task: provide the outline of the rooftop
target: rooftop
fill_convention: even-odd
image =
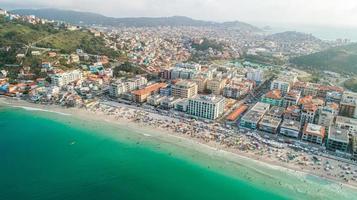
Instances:
[[[244,105],[242,105],[239,107],[230,114],[228,116],[226,119],[230,121],[234,121],[235,120],[243,113],[248,109],[248,106]]]
[[[277,128],[280,124],[282,120],[279,118],[277,118],[269,116],[264,116],[260,122],[259,124],[262,125],[273,127]]]
[[[198,85],[194,82],[182,80],[178,82],[174,85],[174,87],[183,88],[190,88],[195,86]]]
[[[333,126],[329,127],[328,139],[331,140],[337,141],[338,142],[349,143],[349,131],[347,129],[343,129],[335,127],[331,127]]]
[[[168,85],[165,83],[157,83],[150,85],[142,89],[138,90],[132,92],[132,94],[137,95],[149,94],[155,91],[160,89],[161,88],[165,87]]]
[[[265,98],[276,99],[280,99],[282,98],[281,91],[279,90],[272,90],[268,92],[265,96]]]
[[[309,123],[307,124],[306,124],[304,128],[304,132],[310,135],[316,135],[314,136],[324,137],[325,133],[325,128],[322,126],[314,124]]]
[[[301,94],[302,93],[298,90],[291,90],[286,94],[285,98],[289,98],[294,99],[300,98],[299,97]]]
[[[209,95],[197,95],[199,96],[195,96],[195,97],[190,99],[190,100],[201,101],[199,102],[213,103],[217,103],[225,99],[225,98],[221,96]]]
[[[285,109],[281,107],[275,106],[273,106],[268,112],[267,114],[270,116],[277,117],[282,117],[285,111]]]
[[[284,128],[292,129],[296,130],[300,130],[301,128],[301,123],[299,121],[289,120],[285,119],[282,124],[281,127]]]
[[[242,120],[251,122],[256,123],[258,123],[263,116],[264,116],[264,112],[261,112],[253,110],[250,110],[243,116]]]
[[[337,116],[336,119],[336,123],[340,123],[349,124],[356,126],[357,126],[357,119],[340,116]]]
[[[253,106],[251,110],[252,110],[265,113],[265,112],[269,110],[270,106],[270,104],[259,102],[257,103]]]

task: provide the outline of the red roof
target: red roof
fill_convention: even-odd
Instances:
[[[157,83],[153,84],[142,89],[138,90],[132,92],[132,94],[136,95],[140,95],[149,94],[155,91],[161,89],[159,88],[163,88],[167,86],[167,84],[165,83]]]
[[[243,113],[248,109],[248,106],[244,105],[241,106],[232,112],[226,119],[230,121],[234,121],[235,120]]]

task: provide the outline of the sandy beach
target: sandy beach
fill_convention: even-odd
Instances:
[[[130,108],[124,105],[121,107],[111,107],[107,105],[96,105],[91,108],[66,108],[55,105],[43,105],[30,103],[25,101],[0,97],[0,104],[23,108],[29,110],[33,110],[56,113],[64,116],[69,115],[77,118],[95,122],[106,122],[119,125],[142,132],[144,136],[160,140],[171,142],[182,147],[189,147],[195,150],[209,154],[213,157],[219,157],[223,158],[228,162],[234,163],[239,165],[253,163],[262,166],[262,168],[251,169],[273,178],[274,175],[265,173],[263,167],[265,167],[289,174],[302,177],[313,176],[321,177],[327,181],[331,180],[338,183],[332,184],[336,192],[346,186],[353,190],[357,190],[357,183],[354,174],[357,173],[357,166],[326,158],[313,156],[303,152],[296,151],[288,147],[280,148],[274,148],[268,145],[260,143],[248,136],[243,134],[235,134],[228,137],[224,137],[218,133],[223,131],[215,125],[210,125],[200,122],[184,121],[169,117]],[[276,185],[280,184],[278,180]]]

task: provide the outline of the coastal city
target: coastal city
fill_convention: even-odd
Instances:
[[[54,105],[69,109],[78,109],[116,120],[165,131],[170,134],[184,137],[214,147],[217,151],[224,150],[268,163],[277,165],[338,181],[343,188],[346,183],[357,187],[357,93],[345,88],[342,83],[352,75],[325,70],[316,74],[286,63],[290,59],[351,43],[347,38],[334,41],[322,41],[308,34],[293,32],[270,35],[260,33],[251,26],[240,29],[215,27],[174,26],[144,27],[84,26],[41,18],[33,15],[21,15],[0,9],[1,26],[9,26],[16,23],[41,30],[52,28],[56,31],[69,33],[77,31],[94,41],[102,41],[104,46],[88,48],[84,45],[72,51],[64,51],[48,44],[52,36],[46,35],[29,44],[23,43],[11,45],[1,40],[0,47],[1,56],[10,55],[14,57],[0,62],[0,98],[9,101],[25,102],[38,105]]]

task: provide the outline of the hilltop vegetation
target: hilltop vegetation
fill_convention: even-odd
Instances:
[[[207,39],[208,38],[204,38],[202,43],[198,44],[192,44],[192,48],[193,48],[199,51],[205,51],[211,48],[214,50],[221,51],[225,50],[224,49],[224,45],[215,41]]]
[[[51,34],[56,34],[59,30],[55,30],[53,26],[49,25],[35,25],[18,21],[8,21],[4,18],[0,16],[0,42],[1,46],[21,46],[26,45],[41,38],[45,37]]]
[[[324,51],[312,54],[291,59],[290,62],[300,68],[314,71],[325,70],[341,73],[349,74],[353,74],[357,73],[357,43],[339,47],[335,47]]]
[[[9,21],[2,17],[0,17],[0,48],[9,47],[6,52],[0,50],[0,64],[13,64],[16,55],[20,50],[28,45],[32,44],[33,46],[57,49],[62,53],[68,54],[73,53],[76,49],[81,48],[86,52],[91,54],[106,55],[112,58],[118,57],[119,53],[105,46],[105,40],[101,37],[96,37],[87,30],[68,31],[63,27],[56,27],[52,24],[37,24],[35,25],[17,20]]]

